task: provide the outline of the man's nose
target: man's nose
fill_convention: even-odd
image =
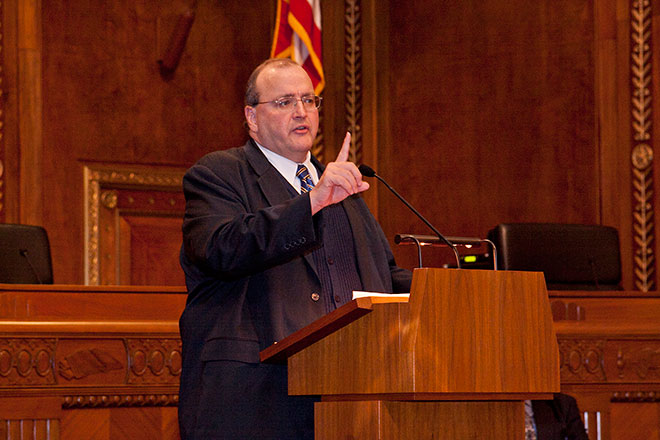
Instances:
[[[298,117],[302,117],[306,116],[308,111],[303,104],[301,99],[296,99],[293,104],[293,108],[294,116]]]

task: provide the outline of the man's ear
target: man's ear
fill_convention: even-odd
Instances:
[[[258,127],[257,123],[256,114],[256,110],[254,107],[250,106],[245,106],[244,109],[244,113],[247,124],[250,131],[252,131],[256,132]]]

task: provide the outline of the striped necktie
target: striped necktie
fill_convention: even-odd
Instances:
[[[300,179],[301,185],[301,193],[305,193],[311,191],[314,186],[312,179],[306,166],[301,164],[302,165],[298,165],[296,176]]]

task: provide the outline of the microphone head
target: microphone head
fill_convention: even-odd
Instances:
[[[367,165],[363,164],[360,164],[358,168],[362,175],[368,177],[375,177],[376,173],[372,168]]]

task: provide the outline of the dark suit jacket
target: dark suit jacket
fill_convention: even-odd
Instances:
[[[553,400],[536,400],[532,401],[532,407],[537,430],[537,440],[588,440],[577,404],[574,398],[565,394],[559,393],[554,395]]]
[[[309,193],[291,198],[287,182],[269,162],[252,140],[242,147],[213,153],[204,157],[186,173],[183,184],[186,201],[181,259],[188,289],[188,300],[180,321],[180,328],[183,345],[183,368],[180,393],[180,422],[184,431],[195,419],[187,410],[198,404],[195,399],[199,392],[203,361],[230,360],[258,364],[260,351],[325,314],[324,301],[314,294],[321,294],[321,286],[310,252],[321,244],[317,220],[311,216]],[[353,195],[342,202],[350,223],[355,244],[357,266],[365,291],[405,292],[410,289],[411,273],[397,267],[384,234],[360,197]],[[322,170],[322,166],[313,158],[314,164]]]

